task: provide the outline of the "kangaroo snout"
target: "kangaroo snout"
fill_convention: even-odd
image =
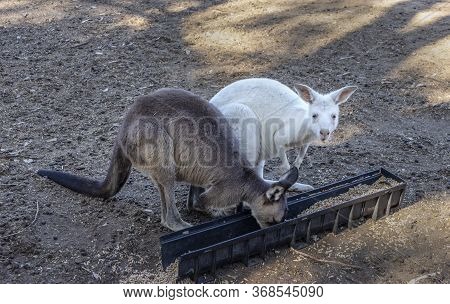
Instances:
[[[270,218],[265,220],[263,223],[262,225],[261,222],[258,222],[262,228],[271,226],[283,222],[286,218],[288,210],[289,209],[285,208],[284,212],[276,215],[271,216]]]
[[[323,141],[327,140],[330,134],[330,131],[327,129],[321,129],[320,132],[320,136],[322,141]]]
[[[273,220],[270,224],[275,224],[283,222],[286,218],[288,211],[288,210],[286,207],[283,214],[279,216],[275,216],[274,215]]]

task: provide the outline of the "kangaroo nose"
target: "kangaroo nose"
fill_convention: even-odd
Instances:
[[[320,133],[323,137],[327,137],[330,133],[328,129],[322,129],[321,128]]]

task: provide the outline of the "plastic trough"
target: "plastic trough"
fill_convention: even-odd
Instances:
[[[366,173],[318,188],[289,198],[287,219],[283,222],[264,229],[260,229],[254,218],[247,212],[237,214],[215,220],[183,230],[165,235],[160,238],[161,248],[162,266],[166,267],[179,258],[178,274],[179,280],[188,277],[197,282],[202,274],[208,274],[215,275],[216,270],[223,265],[241,261],[247,266],[251,257],[256,256],[263,258],[268,250],[285,245],[301,242],[309,243],[312,235],[329,231],[336,233],[340,227],[355,227],[359,219],[371,217],[375,220],[390,213],[393,208],[398,207],[402,200],[406,185],[405,181],[382,168],[377,170]],[[372,184],[383,176],[398,181],[398,185],[368,195],[362,196],[310,214],[297,217],[299,213],[320,201],[346,192],[351,188],[361,184]]]

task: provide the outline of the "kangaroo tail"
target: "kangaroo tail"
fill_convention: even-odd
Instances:
[[[128,178],[131,168],[131,162],[126,157],[118,145],[116,144],[114,148],[111,163],[106,177],[104,181],[98,181],[74,175],[67,173],[48,170],[40,170],[36,173],[41,176],[46,177],[60,185],[61,185],[73,191],[93,197],[108,198],[114,196],[122,187]]]

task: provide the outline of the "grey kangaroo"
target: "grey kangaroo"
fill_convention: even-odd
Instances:
[[[189,92],[179,89],[161,89],[151,94],[138,98],[125,117],[116,139],[108,172],[104,181],[98,181],[61,172],[45,170],[39,170],[38,174],[76,192],[94,197],[107,198],[114,196],[122,187],[128,178],[132,166],[150,176],[159,190],[161,199],[161,224],[174,231],[192,226],[182,220],[175,204],[174,188],[176,180],[207,188],[189,207],[202,211],[213,209],[229,209],[243,201],[250,208],[253,215],[262,228],[283,220],[287,207],[285,191],[295,183],[298,177],[298,170],[294,167],[284,174],[279,181],[271,184],[262,179],[239,153],[239,147],[231,129],[226,120],[217,108],[203,99]]]

